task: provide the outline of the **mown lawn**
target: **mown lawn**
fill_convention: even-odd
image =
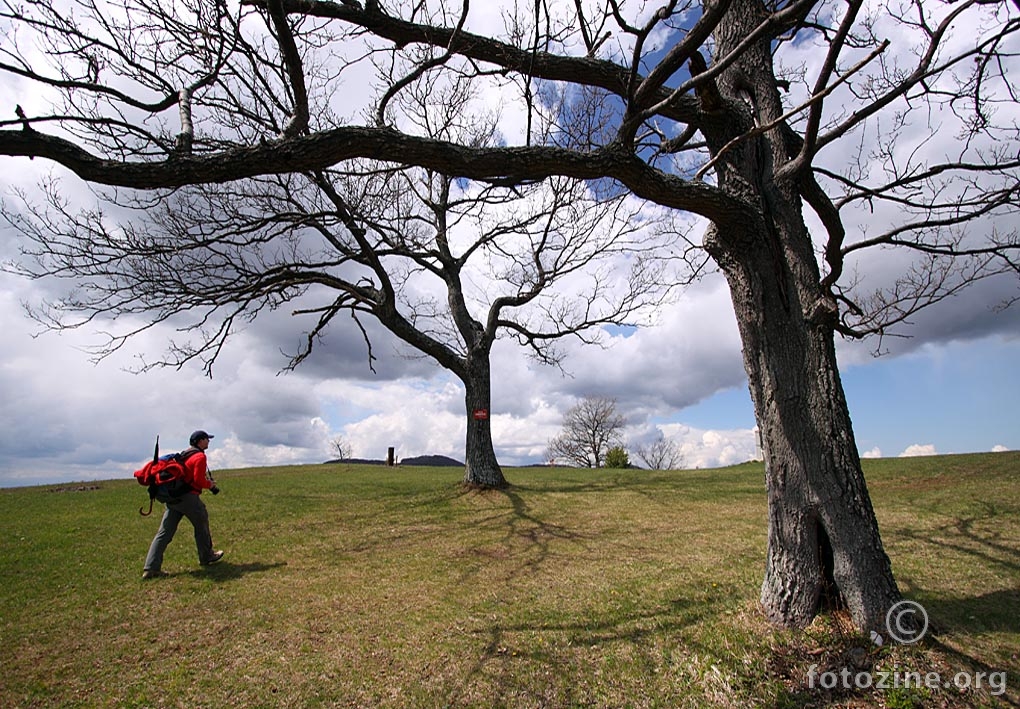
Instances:
[[[0,491],[0,706],[211,707],[463,707],[975,707],[1020,706],[1020,453],[865,461],[865,468],[888,552],[903,593],[927,609],[935,632],[921,645],[876,647],[849,632],[837,613],[801,631],[775,630],[762,621],[756,603],[765,558],[765,495],[760,463],[713,470],[660,472],[506,469],[513,488],[500,493],[462,490],[459,470],[333,465],[218,472],[222,495],[207,498],[215,543],[229,554],[220,566],[199,568],[187,521],[166,554],[167,579],[141,581],[141,564],[159,518],[137,515],[146,493],[131,480]],[[905,687],[828,690],[808,685],[810,667],[821,673],[852,666],[870,671],[937,672],[947,680],[962,672],[1002,677],[1008,688]]]

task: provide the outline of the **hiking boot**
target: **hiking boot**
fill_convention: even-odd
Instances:
[[[160,578],[170,576],[167,572],[160,570],[144,570],[142,575],[142,579],[149,579]]]
[[[225,552],[221,550],[217,550],[212,553],[207,561],[203,562],[202,566],[203,565],[212,565],[217,563],[221,561],[225,553]]]

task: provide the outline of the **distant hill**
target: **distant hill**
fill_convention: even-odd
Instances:
[[[464,463],[460,462],[448,457],[440,455],[426,455],[402,459],[398,464],[403,465],[439,467],[463,467]]]
[[[401,459],[398,464],[402,466],[456,467],[463,467],[465,464],[449,457],[440,455],[424,455]],[[328,461],[323,464],[331,464],[342,463],[364,465],[386,465],[385,460],[350,458],[348,459],[336,459]]]

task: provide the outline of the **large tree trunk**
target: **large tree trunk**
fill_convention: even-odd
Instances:
[[[761,235],[760,248],[747,250],[742,261],[725,264],[743,345],[744,360],[757,419],[762,433],[768,501],[768,541],[766,573],[760,598],[765,612],[773,622],[800,627],[810,622],[819,611],[829,608],[846,607],[859,630],[882,629],[886,614],[899,595],[881,539],[861,467],[836,360],[832,330],[821,317],[818,323],[804,315],[799,299],[778,286],[777,273],[766,235]]]
[[[790,161],[791,148],[779,126],[733,146],[729,141],[762,125],[773,125],[783,113],[767,41],[754,45],[708,89],[701,103],[721,117],[704,132],[713,154],[720,157],[717,169],[720,187],[750,206],[747,213],[711,227],[704,243],[727,278],[742,341],[744,361],[763,445],[768,501],[768,549],[761,601],[768,618],[781,625],[803,626],[827,607],[846,607],[859,630],[881,629],[888,610],[899,596],[865,483],[833,348],[836,302],[820,285],[820,272],[811,237],[803,219],[800,178],[795,173],[779,178],[780,170]],[[715,34],[720,56],[738,47],[768,14],[759,0],[735,0]]]
[[[462,379],[466,389],[465,402],[467,422],[464,484],[488,488],[504,488],[508,486],[495,455],[492,441],[490,422],[491,414],[490,410],[491,392],[489,356],[487,352],[481,353],[475,352],[470,355]]]

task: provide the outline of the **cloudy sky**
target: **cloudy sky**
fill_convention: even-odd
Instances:
[[[0,485],[9,486],[128,476],[148,457],[157,433],[165,451],[186,447],[189,431],[202,427],[216,435],[210,454],[213,468],[319,462],[330,458],[330,441],[339,435],[351,444],[356,457],[383,458],[391,445],[399,458],[440,453],[462,460],[465,420],[460,382],[425,360],[411,357],[383,333],[376,334],[377,374],[370,372],[359,332],[336,327],[307,366],[283,375],[279,324],[257,324],[233,339],[209,380],[196,367],[132,374],[129,353],[93,365],[83,348],[98,341],[94,333],[39,334],[38,326],[23,315],[19,300],[32,297],[33,283],[1,276],[0,313],[4,334],[0,341]],[[722,279],[712,278],[687,293],[680,302],[662,311],[661,325],[614,338],[608,348],[574,348],[566,362],[568,374],[532,363],[507,342],[494,353],[493,433],[498,457],[506,466],[542,462],[547,441],[558,431],[564,411],[583,395],[614,396],[630,422],[629,440],[646,440],[658,430],[682,446],[687,467],[709,467],[746,461],[754,456],[753,418],[732,311]],[[896,344],[897,352],[874,359],[866,347],[840,347],[842,369],[859,448],[866,457],[1020,449],[1020,373],[1020,329],[1015,314],[987,314],[992,302],[975,293],[914,326],[911,339]],[[132,353],[160,351],[159,332],[133,342]]]
[[[164,451],[184,448],[191,430],[202,427],[215,435],[209,461],[213,469],[320,462],[332,457],[331,441],[341,436],[356,457],[383,458],[391,445],[399,458],[438,453],[463,461],[465,416],[461,383],[429,361],[415,356],[378,327],[371,330],[376,364],[372,373],[360,331],[340,318],[308,361],[295,372],[281,373],[307,325],[280,311],[261,318],[231,339],[208,379],[197,366],[132,374],[141,356],[162,353],[171,333],[156,328],[137,337],[121,352],[94,365],[87,350],[102,339],[97,330],[47,333],[25,315],[22,302],[37,303],[51,286],[0,272],[0,487],[126,477],[147,459],[158,434]],[[568,343],[564,371],[535,364],[510,342],[499,342],[493,354],[492,428],[498,458],[506,466],[543,462],[547,441],[558,432],[564,412],[583,395],[613,396],[629,424],[627,435],[631,448],[662,434],[682,447],[685,467],[710,467],[743,462],[755,456],[754,422],[733,314],[725,284],[717,274],[688,289],[677,302],[661,309],[654,327],[608,334],[605,349]],[[989,280],[913,319],[904,339],[885,340],[883,357],[871,356],[876,342],[838,343],[842,375],[862,456],[883,457],[1020,449],[1020,373],[1020,307],[1000,312],[995,306],[1018,293],[1015,279]],[[6,197],[14,184],[28,187],[50,167],[5,157],[0,182]],[[0,260],[16,257],[20,235],[7,228],[0,233]],[[68,189],[85,192],[74,176],[60,173]]]

